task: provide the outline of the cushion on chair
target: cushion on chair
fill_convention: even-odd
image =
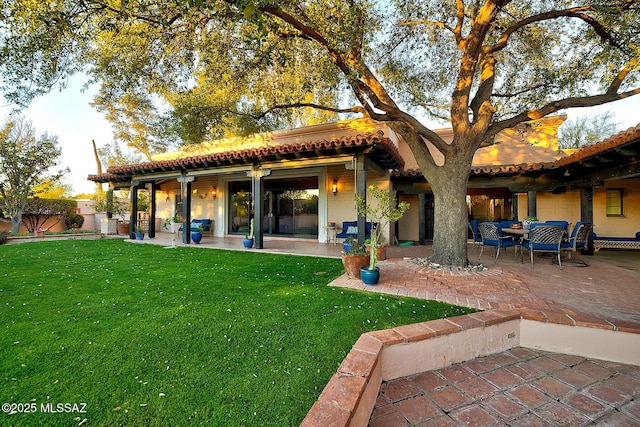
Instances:
[[[342,224],[342,232],[337,234],[336,237],[341,238],[353,237],[357,237],[358,232],[357,221],[344,221]],[[371,222],[366,222],[365,227],[365,237],[368,238],[370,237],[372,226]]]
[[[544,222],[546,223],[544,224],[551,225],[556,225],[561,227],[564,231],[568,231],[568,221],[560,220],[549,220]]]

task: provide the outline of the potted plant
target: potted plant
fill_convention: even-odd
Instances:
[[[363,245],[353,244],[348,250],[344,250],[341,255],[343,266],[349,278],[361,279],[361,268],[368,265],[370,256]]]
[[[129,233],[128,222],[126,231],[120,228],[120,221],[112,217],[115,215],[123,218],[127,210],[127,204],[119,200],[117,196],[114,194],[114,190],[108,190],[105,195],[104,193],[97,194],[94,208],[96,212],[106,212],[106,217],[101,220],[101,232],[104,234],[115,234],[124,231],[123,235]]]
[[[202,238],[203,228],[201,224],[198,224],[198,225],[191,229],[191,236],[192,240],[195,244],[199,244]]]
[[[130,230],[130,222],[123,219],[122,220],[118,220],[117,225],[117,233],[120,234],[124,235],[128,235]]]
[[[351,250],[355,244],[355,239],[351,236],[350,236],[346,238],[343,243],[343,251],[347,252]]]
[[[387,249],[388,245],[385,241],[384,236],[380,235],[378,239],[376,251],[377,251],[376,257],[377,255],[377,261],[386,260],[387,256]],[[368,252],[371,250],[371,239],[367,239],[365,242],[365,246]]]
[[[522,222],[523,227],[525,230],[529,230],[531,224],[537,222],[538,220],[537,218],[532,216],[527,216]]]
[[[254,220],[253,217],[250,221],[250,230],[248,234],[244,236],[243,243],[244,247],[248,249],[252,247],[254,243]]]
[[[144,238],[144,233],[142,227],[139,225],[137,225],[135,229],[135,236],[137,240],[143,240]]]
[[[382,231],[387,225],[400,219],[409,208],[410,204],[406,202],[400,202],[396,207],[395,193],[391,191],[381,189],[375,185],[369,185],[368,190],[369,194],[376,203],[367,203],[364,197],[360,196],[356,196],[356,206],[358,215],[366,218],[372,223],[370,241],[371,250],[369,252],[370,256],[369,265],[361,268],[361,278],[365,284],[377,284],[379,280],[379,270],[377,266],[378,258],[378,248],[381,244]]]
[[[181,221],[180,217],[176,211],[173,216],[174,217],[168,218],[166,218],[163,225],[165,229],[173,233],[175,233],[178,231],[179,227],[177,226]]]

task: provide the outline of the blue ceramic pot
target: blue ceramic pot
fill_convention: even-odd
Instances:
[[[254,240],[253,238],[244,238],[243,240],[243,244],[245,248],[250,248],[253,246]]]
[[[195,244],[199,244],[202,238],[202,233],[200,232],[192,232],[191,235],[192,240]]]
[[[143,240],[144,238],[144,234],[142,233],[135,233],[135,236],[137,240]]]
[[[379,281],[380,274],[378,266],[371,271],[368,266],[360,268],[360,277],[364,284],[369,285],[376,285]]]

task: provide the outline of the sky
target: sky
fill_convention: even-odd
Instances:
[[[65,183],[72,186],[74,195],[82,193],[95,193],[95,183],[87,180],[87,176],[98,173],[91,141],[94,140],[99,148],[111,142],[113,138],[110,124],[90,105],[95,91],[95,87],[82,92],[82,87],[86,80],[81,76],[75,76],[70,79],[64,91],[55,90],[34,100],[22,114],[32,122],[38,136],[45,132],[58,137],[58,142],[62,148],[61,167],[69,167],[70,172],[65,178]],[[621,123],[620,129],[623,130],[640,124],[640,94],[628,99],[596,107],[577,109],[567,111],[569,119],[584,114],[594,115],[610,110],[615,114],[615,122]],[[0,116],[3,123],[11,110],[11,106],[0,107]]]

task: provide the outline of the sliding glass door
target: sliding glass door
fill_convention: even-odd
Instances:
[[[318,177],[303,177],[299,178],[269,179],[264,181],[265,189],[262,208],[264,215],[261,222],[263,235],[318,238]],[[230,228],[229,233],[246,234],[251,214],[250,181],[239,181],[230,183],[230,206],[229,210],[231,215]]]

